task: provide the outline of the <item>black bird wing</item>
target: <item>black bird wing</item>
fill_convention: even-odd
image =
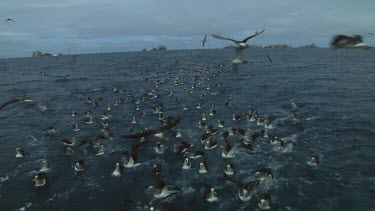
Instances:
[[[243,43],[245,43],[250,39],[261,34],[266,30],[264,29],[260,32],[256,32],[255,34],[248,37],[241,41]]]
[[[11,100],[7,102],[0,106],[0,110],[4,108],[9,105],[16,103],[22,102],[24,99],[15,99]]]
[[[271,64],[272,62],[272,60],[268,54],[266,57],[269,61]]]
[[[236,180],[231,177],[230,177],[224,173],[223,172],[224,179],[228,181],[233,182],[239,189],[243,189],[244,187],[244,185],[240,182]]]
[[[148,130],[143,132],[143,133],[134,134],[130,135],[123,135],[120,137],[132,139],[137,139],[142,137],[146,137],[151,135],[163,132],[170,129],[174,127],[180,122],[180,118],[179,117],[173,118],[175,117],[168,117],[167,123],[166,125],[159,128],[153,129]]]
[[[205,43],[206,43],[207,35],[205,35],[205,36],[202,43],[202,47],[204,47]]]
[[[148,142],[146,141],[142,141],[144,142],[140,142],[136,144],[131,147],[131,155],[129,155],[133,158],[134,162],[137,162],[137,159],[138,149],[143,146]]]
[[[249,191],[254,189],[255,188],[260,185],[260,181],[258,180],[254,180],[256,181],[252,181],[250,182],[245,184],[244,188]]]
[[[219,39],[232,41],[236,43],[240,43],[242,41],[235,40],[231,38],[224,37],[220,35],[214,34],[210,35],[214,38]]]

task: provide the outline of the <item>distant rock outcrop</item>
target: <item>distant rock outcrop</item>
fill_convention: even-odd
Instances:
[[[167,50],[166,46],[165,45],[161,45],[156,48],[154,48],[150,51],[161,50]]]
[[[42,52],[40,51],[35,51],[32,53],[32,57],[42,56]]]
[[[43,53],[40,51],[35,51],[32,53],[32,57],[47,56],[52,56],[52,54],[48,53]]]
[[[223,49],[231,48],[235,48],[237,46],[232,45],[228,45],[228,46],[223,47]]]
[[[249,48],[263,48],[263,46],[256,45],[252,44],[253,45],[249,45]]]
[[[313,43],[308,45],[302,46],[298,47],[300,48],[317,48],[317,46]]]
[[[275,45],[270,45],[263,48],[293,48],[291,46],[284,44],[277,44]]]

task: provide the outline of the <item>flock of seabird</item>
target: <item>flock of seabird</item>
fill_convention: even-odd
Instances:
[[[243,178],[237,177],[237,172],[242,166],[235,166],[231,161],[240,149],[249,154],[262,152],[258,142],[264,142],[272,146],[276,152],[281,154],[291,152],[294,143],[286,141],[276,135],[280,124],[275,116],[263,116],[255,109],[249,110],[247,114],[233,114],[231,119],[221,119],[220,113],[229,111],[223,110],[219,111],[214,104],[207,106],[208,102],[204,102],[209,94],[221,98],[224,106],[229,109],[232,105],[232,95],[222,96],[220,83],[212,85],[210,81],[224,71],[224,64],[213,71],[211,65],[202,65],[198,71],[183,70],[179,73],[172,71],[179,68],[181,61],[177,59],[175,65],[169,66],[166,70],[155,73],[147,71],[143,76],[143,83],[154,87],[151,91],[140,87],[140,90],[128,90],[113,86],[112,93],[119,96],[114,102],[104,102],[103,97],[95,96],[85,96],[83,100],[87,103],[86,112],[80,113],[73,111],[69,115],[72,119],[72,133],[77,134],[82,130],[77,122],[77,118],[82,117],[82,124],[91,125],[96,121],[100,122],[101,128],[94,139],[90,138],[78,140],[75,135],[61,140],[62,153],[69,157],[79,150],[85,151],[86,156],[103,156],[106,152],[106,145],[110,142],[125,140],[132,144],[129,151],[117,152],[122,155],[122,160],[113,160],[113,166],[108,167],[108,173],[115,177],[126,176],[126,168],[139,168],[143,162],[137,158],[140,150],[147,150],[147,147],[155,153],[155,157],[163,158],[164,154],[173,153],[179,156],[182,170],[203,175],[211,172],[216,160],[209,160],[207,154],[216,155],[217,150],[221,151],[216,159],[224,159],[227,163],[221,172],[215,172],[222,177],[222,184],[233,185],[238,189],[238,198],[243,202],[248,202],[254,195],[258,194],[258,207],[263,210],[268,210],[272,208],[272,196],[269,192],[258,193],[258,189],[276,179],[272,169],[266,166],[260,166],[255,169],[249,169],[249,174],[255,175],[257,179],[245,183]],[[166,181],[167,176],[163,170],[166,167],[158,163],[149,169],[149,174],[144,176],[154,180],[145,191],[155,198],[148,203],[148,210],[161,210],[155,206],[157,200],[171,199],[182,192],[183,188],[177,186],[170,181]],[[181,107],[181,113],[194,109],[202,113],[189,128],[200,133],[200,140],[192,139],[179,125],[183,120],[181,116],[164,116],[168,108],[163,103],[159,96],[174,98]],[[133,104],[134,110],[128,112],[136,115],[132,116],[124,116],[132,127],[128,134],[113,134],[110,126],[112,118],[111,112],[122,107],[124,103]],[[210,180],[201,184],[203,200],[208,203],[219,203],[224,199],[217,184],[210,184]],[[48,181],[49,166],[46,160],[41,163],[41,169],[33,178],[34,186],[41,188],[54,181]],[[195,107],[188,107],[182,98],[178,96],[173,88],[161,88],[167,83],[195,97],[197,103]],[[250,39],[261,34],[263,30],[240,41],[217,35],[211,35],[215,38],[233,41],[238,55],[249,46],[245,43]],[[0,106],[0,111],[16,104],[39,104],[28,96],[24,98],[13,99]],[[291,103],[291,117],[295,124],[301,124],[302,118],[298,112],[298,105]],[[160,122],[160,126],[149,126],[137,129],[138,121],[142,120],[147,123],[147,117]],[[71,171],[84,172],[87,165],[84,158],[76,161]],[[319,165],[321,158],[317,155],[313,155],[306,159],[306,164],[313,167]],[[16,152],[16,159],[28,159],[28,153],[21,147],[17,147]],[[52,137],[59,131],[52,124],[44,131]],[[235,127],[235,122],[247,122],[248,128]],[[106,108],[101,112],[97,112],[96,108],[101,106]],[[106,91],[107,88],[100,87],[94,91]],[[205,36],[202,45],[207,41],[207,36]],[[267,54],[267,59],[272,62],[271,58]],[[145,105],[152,104],[152,109]],[[65,80],[70,75],[65,75]],[[74,56],[74,62],[78,56]],[[41,76],[47,76],[43,72]]]

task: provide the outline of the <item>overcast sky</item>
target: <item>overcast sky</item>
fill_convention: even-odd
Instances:
[[[250,44],[265,45],[282,43],[297,46],[313,43],[326,48],[333,34],[362,34],[367,43],[375,44],[375,38],[367,33],[375,33],[375,0],[0,0],[0,17],[4,20],[0,21],[0,58],[31,56],[32,51],[39,50],[44,52],[69,54],[82,53],[136,51],[145,48],[149,49],[164,43],[170,49],[200,48],[203,35],[215,33],[236,38],[242,38],[266,27],[265,33],[251,40]],[[226,41],[210,38],[207,44],[206,48],[216,48],[231,44]],[[15,22],[4,22],[8,18],[13,18]]]

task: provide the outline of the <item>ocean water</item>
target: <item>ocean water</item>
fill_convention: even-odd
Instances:
[[[375,204],[375,50],[287,49],[249,49],[242,56],[253,63],[240,66],[236,71],[231,68],[230,61],[234,56],[232,49],[219,50],[195,50],[78,55],[74,63],[71,56],[9,59],[0,59],[0,104],[15,98],[23,98],[26,93],[42,107],[19,103],[10,105],[0,110],[0,210],[13,210],[23,208],[27,210],[146,210],[149,203],[161,210],[259,210],[258,201],[264,192],[272,195],[272,210],[375,210]],[[257,139],[253,144],[258,146],[258,151],[252,152],[239,148],[234,159],[222,158],[220,148],[205,150],[199,138],[205,131],[197,126],[203,113],[208,117],[207,124],[212,125],[220,131],[212,138],[223,145],[220,133],[231,127],[251,130],[251,134],[259,132],[263,127],[246,120],[246,115],[250,109],[256,109],[261,117],[275,116],[278,126],[269,130],[269,135],[277,136],[294,145],[288,153],[282,153],[266,138]],[[150,128],[159,127],[158,115],[153,113],[152,108],[160,103],[164,104],[164,116],[179,116],[182,120],[173,130],[180,129],[183,138],[173,138],[170,131],[164,132],[166,151],[158,155],[151,147],[158,141],[158,137],[147,137],[148,143],[138,151],[138,158],[141,165],[135,168],[125,168],[122,177],[111,176],[116,164],[136,141],[119,137],[123,135],[135,133],[146,127]],[[73,156],[64,156],[64,146],[60,140],[75,137],[80,141],[86,138],[95,139],[102,128],[99,117],[110,103],[112,118],[107,121],[115,139],[102,141],[105,148],[105,155],[95,156],[96,148],[90,147],[85,150],[75,145]],[[239,199],[237,187],[223,179],[224,166],[230,162],[236,167],[235,179],[245,183],[256,179],[255,168],[266,167],[272,169],[275,179],[254,189],[251,201],[243,202]],[[174,154],[173,147],[183,140],[196,143],[189,151],[204,150],[210,168],[207,174],[198,174],[198,168],[202,158],[192,160],[192,169],[182,170],[182,155]],[[177,185],[183,191],[164,200],[157,200],[145,190],[155,183],[150,174],[153,165],[158,163],[163,165],[161,177],[165,182]],[[39,171],[42,160],[47,160],[51,170],[47,173],[49,178],[46,186],[34,188],[33,177]],[[212,184],[219,195],[219,200],[211,203],[205,201],[202,191],[203,184]],[[146,98],[139,106],[146,115],[141,119],[134,103],[152,89],[160,96],[154,100]],[[81,174],[74,171],[74,165],[80,158],[86,162],[86,169]],[[322,160],[315,168],[306,164],[310,157],[317,154]],[[296,111],[303,121],[295,125],[292,116],[292,102],[297,105]],[[90,110],[95,122],[86,126],[82,113]],[[16,147],[22,147],[28,154],[23,158],[16,158]],[[113,92],[113,87],[133,93],[133,98],[127,98],[127,94]],[[45,130],[51,125],[57,129],[56,135],[48,135]],[[217,115],[213,117],[208,115],[211,105],[216,105]],[[232,107],[225,106],[224,101],[229,94],[232,99]],[[240,114],[243,119],[237,122],[232,121],[232,114]],[[99,103],[96,108],[87,102],[88,96]],[[114,103],[119,97],[127,100],[115,108]],[[226,124],[224,128],[217,128],[217,120],[223,120]],[[76,132],[71,129],[75,122],[82,129]],[[233,143],[240,141],[238,135],[228,139]],[[130,122],[133,115],[138,120],[135,126]],[[199,85],[192,89],[194,76]],[[76,118],[70,115],[74,110],[79,114]],[[267,54],[273,59],[271,64],[266,59]],[[182,104],[187,106],[189,110],[182,111]],[[165,81],[156,87],[156,80]],[[203,109],[195,108],[200,101]],[[167,96],[172,89],[175,95]],[[178,76],[180,83],[174,84]]]

